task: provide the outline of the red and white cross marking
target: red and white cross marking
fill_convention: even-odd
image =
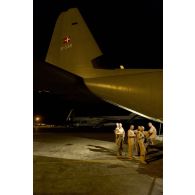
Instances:
[[[66,44],[67,44],[71,41],[70,36],[65,36],[63,39],[63,43]]]

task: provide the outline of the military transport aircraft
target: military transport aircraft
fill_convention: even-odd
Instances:
[[[47,88],[53,92],[63,94],[64,88],[59,87],[63,85],[63,79],[67,74],[72,75],[72,78],[77,78],[82,81],[84,87],[88,89],[89,93],[93,94],[107,102],[141,116],[155,121],[162,122],[163,120],[163,69],[126,69],[126,66],[121,65],[114,69],[105,69],[102,63],[101,67],[101,58],[102,54],[96,42],[77,8],[73,8],[61,13],[58,18],[56,23],[48,51],[46,57],[46,62],[39,71],[39,78],[41,78],[41,74],[45,74],[46,72],[50,75],[44,84],[39,83],[39,88],[45,88],[48,84]],[[69,79],[73,85],[69,87],[73,89],[77,81],[73,79]],[[36,80],[35,83],[40,81]]]
[[[72,108],[66,118],[65,125],[68,127],[72,128],[77,127],[90,127],[95,128],[108,127],[112,127],[113,129],[116,127],[116,123],[120,122],[124,124],[124,123],[129,125],[130,124],[132,120],[139,119],[144,119],[138,115],[133,113],[131,113],[128,115],[122,115],[124,116],[116,115],[96,116],[75,116],[74,111]]]

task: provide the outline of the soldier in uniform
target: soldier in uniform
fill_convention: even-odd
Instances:
[[[149,147],[147,146],[151,145],[151,142],[149,136],[149,132],[147,131],[142,132],[144,133],[145,137],[145,142],[146,154],[148,151]]]
[[[115,143],[117,140],[117,136],[116,132],[118,132],[119,128],[119,123],[116,123],[116,127],[114,131],[115,135]]]
[[[153,123],[149,122],[148,125],[150,128],[148,131],[149,135],[149,140],[152,146],[153,145],[154,145],[156,139],[157,133],[156,128],[151,124]]]
[[[134,139],[135,153],[136,156],[139,156],[140,152],[140,148],[139,147],[137,135],[138,135],[138,129],[136,129],[135,131],[134,129],[135,138]]]
[[[117,154],[118,156],[122,156],[123,146],[125,136],[125,132],[123,128],[121,123],[115,125],[117,125],[117,126],[115,130],[116,142],[118,148],[118,152]]]
[[[138,142],[140,149],[140,162],[144,164],[147,164],[145,160],[146,149],[145,148],[144,141],[145,137],[143,131],[145,130],[140,126],[138,126],[138,132],[137,136]]]
[[[129,130],[128,131],[128,151],[129,159],[132,160],[133,158],[134,147],[134,143],[135,135],[133,129],[134,131],[134,125],[131,125]]]

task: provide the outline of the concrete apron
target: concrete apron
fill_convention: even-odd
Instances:
[[[120,158],[116,158],[117,149],[116,144],[112,142],[73,136],[61,135],[54,138],[52,135],[47,137],[47,139],[38,140],[34,139],[34,149],[33,153],[34,157],[34,194],[88,194],[92,195],[98,194],[102,195],[107,194],[128,194],[143,195],[156,194],[154,195],[162,194],[163,188],[162,173],[157,173],[152,170],[157,169],[162,169],[162,159],[146,165],[140,164],[138,160],[128,160],[127,155],[127,145],[125,145],[123,156]]]

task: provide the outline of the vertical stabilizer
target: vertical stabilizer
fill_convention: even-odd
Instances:
[[[80,76],[85,77],[85,74],[93,70],[91,60],[101,55],[102,54],[97,44],[82,17],[77,8],[72,8],[67,11],[60,14],[56,23],[55,27],[50,44],[46,58],[46,62],[57,66],[58,67]]]

